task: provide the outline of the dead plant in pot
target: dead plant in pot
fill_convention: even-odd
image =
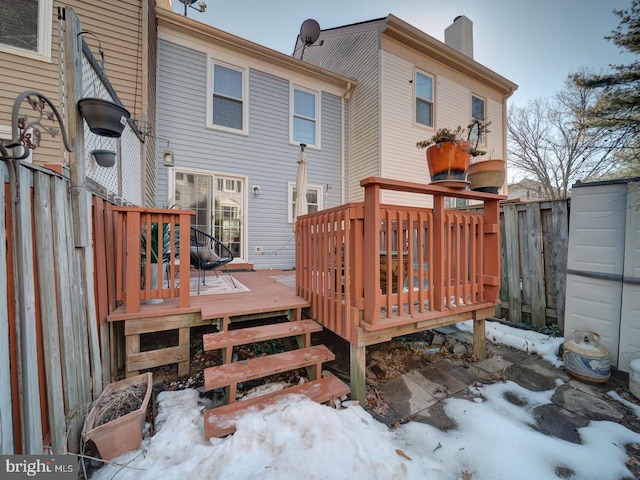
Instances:
[[[487,132],[491,122],[473,118],[468,125],[466,129],[459,125],[456,129],[440,128],[429,138],[416,143],[417,148],[427,148],[426,153],[430,176],[433,184],[440,182],[445,186],[456,188],[467,188],[467,174],[472,157],[476,157],[487,153],[477,148]]]

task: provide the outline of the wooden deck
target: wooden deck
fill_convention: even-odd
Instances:
[[[351,390],[353,399],[365,401],[365,346],[390,340],[395,336],[417,332],[470,319],[474,320],[474,353],[479,360],[485,357],[485,319],[494,314],[500,287],[500,236],[499,203],[503,196],[375,177],[361,180],[365,193],[364,200],[301,216],[296,221],[296,271],[266,270],[232,274],[251,291],[211,295],[192,295],[179,285],[189,283],[189,272],[181,271],[175,263],[176,258],[188,255],[183,242],[171,253],[169,278],[180,280],[151,288],[150,273],[162,273],[162,267],[144,268],[144,288],[140,288],[140,232],[159,222],[170,224],[171,233],[187,230],[190,212],[122,207],[113,209],[116,252],[116,299],[123,303],[108,318],[112,334],[112,357],[114,365],[126,365],[127,376],[135,375],[139,370],[177,362],[179,376],[188,373],[190,327],[217,323],[218,331],[227,331],[230,323],[244,319],[268,318],[286,315],[291,320],[301,320],[305,309],[305,315],[349,342],[351,351]],[[140,335],[165,330],[179,330],[178,346],[150,352],[140,352]],[[382,190],[407,192],[424,196],[431,208],[380,203]],[[482,203],[482,211],[472,212],[445,209],[445,199],[455,197]],[[122,353],[117,353],[118,338],[126,338]],[[158,306],[144,302],[163,298]],[[277,277],[286,277],[290,281],[280,282]]]
[[[158,304],[141,303],[138,312],[130,313],[123,304],[107,317],[110,325],[111,361],[111,378],[116,379],[119,370],[125,370],[127,377],[135,375],[140,371],[164,365],[178,363],[178,376],[188,375],[189,371],[189,358],[190,328],[207,325],[217,325],[219,331],[227,329],[230,323],[239,321],[282,316],[286,316],[291,320],[301,320],[303,309],[309,307],[309,303],[295,294],[295,289],[292,285],[295,277],[295,272],[286,272],[279,270],[262,270],[246,272],[231,272],[233,277],[246,286],[249,290],[230,293],[191,295],[188,307],[181,307],[179,298],[169,298]],[[177,346],[144,352],[140,352],[140,336],[146,334],[177,329],[179,338]],[[190,275],[196,276],[193,270]],[[215,276],[211,271],[208,275]]]
[[[139,312],[131,313],[126,313],[126,305],[122,305],[113,312],[107,319],[111,322],[139,318],[147,318],[196,312],[201,314],[203,320],[252,316],[253,319],[262,314],[273,315],[274,312],[287,312],[291,310],[297,311],[310,305],[307,301],[297,296],[295,292],[295,271],[274,270],[238,271],[231,271],[232,276],[237,279],[250,290],[230,293],[191,295],[189,307],[180,307],[178,298],[170,298],[159,304],[141,304]],[[278,281],[276,277],[288,277],[289,285]],[[207,272],[207,276],[216,276],[211,272]],[[192,269],[191,276],[195,276],[196,272]],[[221,271],[218,275],[227,275]]]

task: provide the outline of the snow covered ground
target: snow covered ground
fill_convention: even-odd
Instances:
[[[445,413],[456,422],[457,428],[444,432],[425,424],[411,422],[392,429],[377,421],[360,406],[354,405],[338,410],[317,404],[299,396],[292,396],[260,412],[250,411],[239,420],[236,434],[222,439],[204,440],[202,409],[197,391],[192,389],[160,393],[158,397],[159,409],[154,436],[145,438],[139,450],[124,454],[96,472],[91,478],[96,480],[187,479],[271,479],[336,480],[347,479],[492,480],[496,479],[541,480],[560,478],[587,480],[615,480],[634,477],[624,464],[627,458],[624,445],[631,442],[640,443],[640,436],[619,424],[605,421],[592,422],[578,432],[582,440],[580,445],[539,433],[530,426],[535,423],[531,412],[538,406],[550,403],[555,389],[533,393],[510,381],[475,388],[473,400],[451,398],[444,401]],[[487,321],[487,339],[538,354],[559,366],[555,353],[561,340]],[[640,415],[638,407],[611,391],[609,398],[629,405]],[[506,393],[521,400],[518,407],[505,399]],[[458,327],[464,331],[470,326],[464,322]],[[574,476],[565,476],[571,470]]]

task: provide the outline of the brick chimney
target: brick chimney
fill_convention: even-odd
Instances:
[[[470,57],[473,58],[473,23],[470,19],[463,15],[456,17],[451,25],[445,29],[445,43],[453,48]]]

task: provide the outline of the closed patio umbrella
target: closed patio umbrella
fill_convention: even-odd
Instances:
[[[297,217],[308,213],[308,208],[306,195],[307,187],[307,175],[306,171],[307,161],[306,155],[304,152],[305,144],[300,144],[301,150],[297,160],[296,194],[295,199],[293,225],[293,231],[295,231],[295,225]]]

